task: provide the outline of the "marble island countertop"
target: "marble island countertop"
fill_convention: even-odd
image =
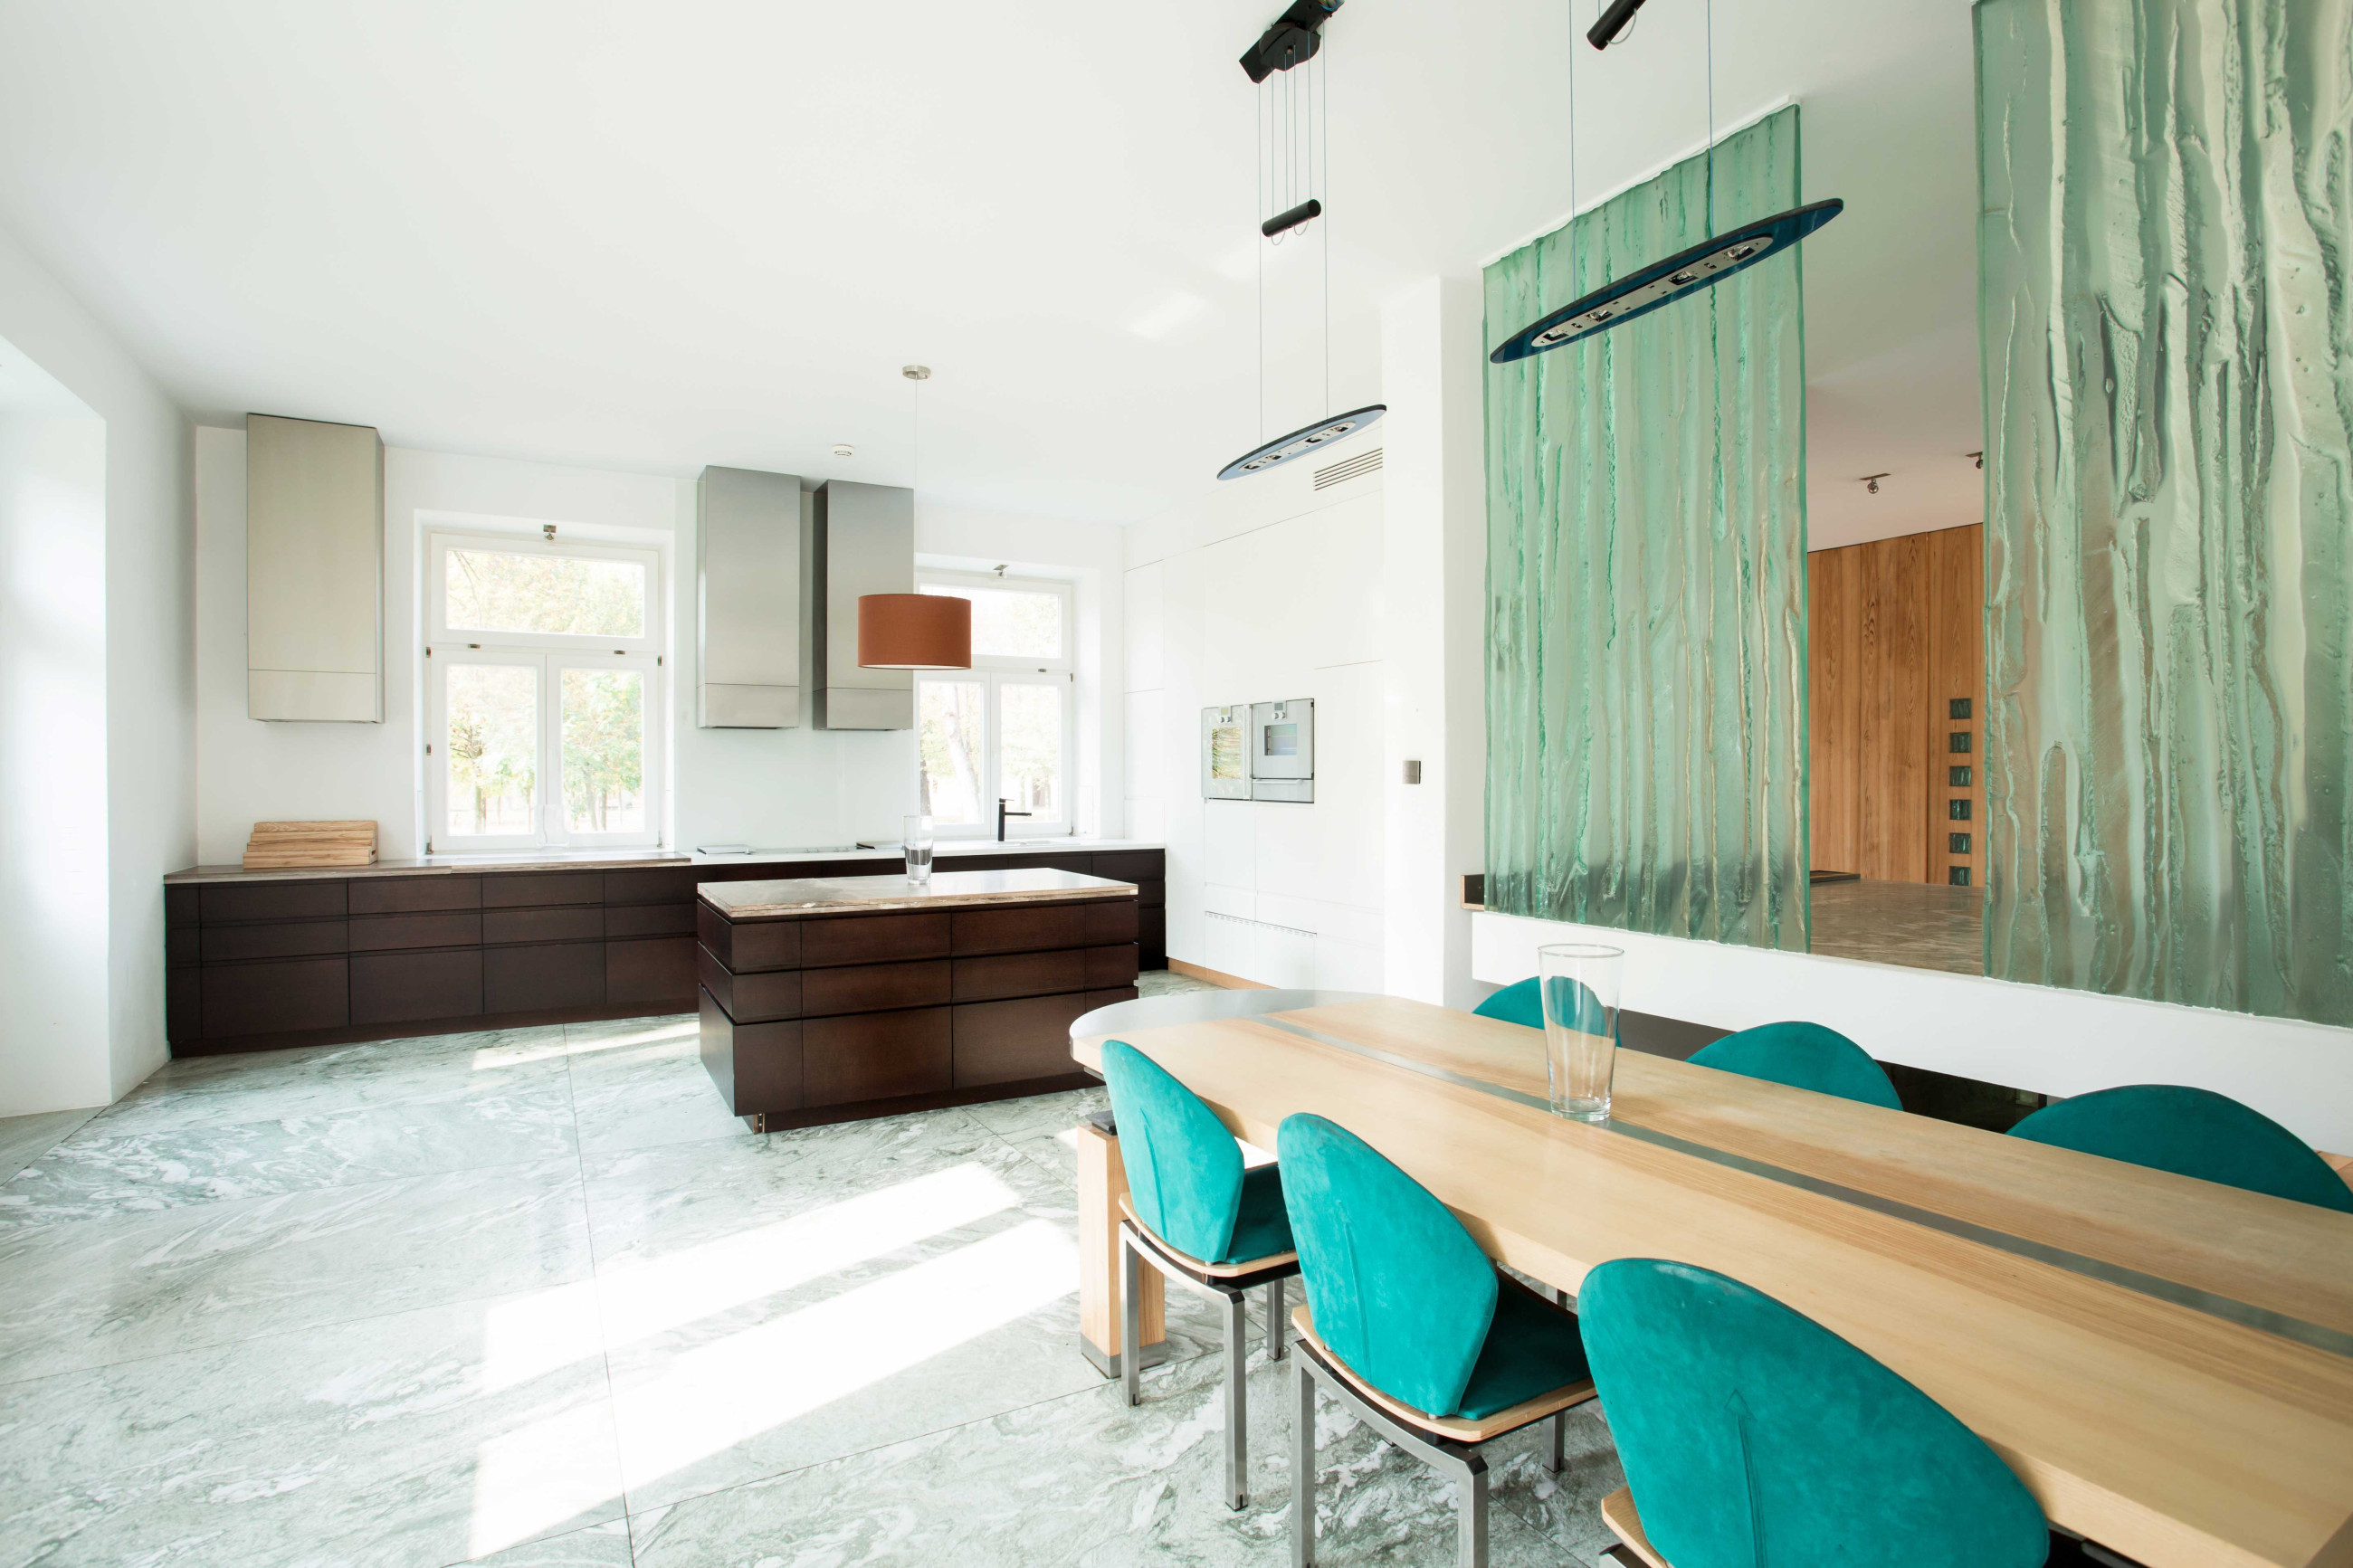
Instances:
[[[247,869],[236,865],[197,866],[165,875],[166,885],[179,884],[430,875],[755,865],[790,865],[849,860],[900,861],[902,847],[894,843],[886,846],[757,849],[746,854],[681,852],[651,847],[579,850],[541,849],[388,859],[354,867]],[[1158,849],[1166,847],[1155,840],[1068,837],[1001,842],[982,838],[939,841],[934,853],[938,859],[1003,854],[1036,855]]]
[[[701,900],[732,920],[758,920],[814,914],[936,909],[949,907],[1133,897],[1139,891],[1135,885],[1058,869],[936,871],[926,884],[917,885],[902,876],[791,879],[705,884],[699,889]]]

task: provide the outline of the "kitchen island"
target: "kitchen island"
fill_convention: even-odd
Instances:
[[[696,906],[702,1058],[730,1109],[758,1132],[1046,1092],[1092,1081],[1070,1060],[1068,1027],[1083,1012],[1135,996],[1139,928],[1136,884],[1053,868],[936,872],[925,885],[894,875],[702,884]]]

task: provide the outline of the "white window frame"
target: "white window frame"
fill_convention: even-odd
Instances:
[[[428,853],[446,854],[523,848],[655,846],[661,840],[668,729],[661,669],[666,599],[660,551],[585,541],[546,541],[526,537],[433,530],[427,535],[426,682],[427,720],[426,770]],[[644,565],[648,597],[642,632],[638,637],[453,630],[447,625],[446,573],[448,552],[453,546],[482,548],[506,553],[621,559]],[[447,670],[459,664],[521,666],[537,669],[538,761],[533,828],[520,835],[456,836],[449,834],[446,745],[448,721]],[[643,673],[645,739],[641,793],[646,827],[634,832],[577,832],[568,828],[562,773],[562,672],[568,668],[627,668]]]
[[[919,567],[915,576],[918,591],[928,585],[976,590],[991,589],[1051,594],[1061,599],[1061,649],[1055,658],[976,654],[971,671],[915,672],[918,688],[926,679],[981,684],[984,697],[980,771],[987,788],[1002,787],[1000,750],[1001,689],[1006,685],[1052,686],[1060,690],[1061,702],[1061,818],[1011,817],[1006,824],[1007,840],[1067,837],[1074,834],[1078,762],[1075,679],[1076,603],[1075,584],[1065,580],[1006,576]],[[987,795],[984,802],[986,820],[976,825],[934,824],[934,837],[943,839],[994,839],[996,796]],[[915,760],[920,795],[922,760],[919,747]]]

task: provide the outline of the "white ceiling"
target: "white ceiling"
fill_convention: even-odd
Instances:
[[[1252,232],[1253,92],[1234,61],[1282,0],[1128,4],[703,0],[654,6],[605,0],[0,0],[0,220],[78,292],[200,417],[264,411],[376,425],[396,444],[686,474],[712,462],[906,483],[913,469],[905,362],[925,362],[923,490],[951,505],[1132,521],[1196,492],[1260,431]],[[1805,247],[1816,544],[1977,519],[1972,84],[1967,0],[1717,0],[1715,112],[1728,125],[1786,96],[1804,103],[1807,197],[1845,196],[1849,214]],[[1333,403],[1344,408],[1377,392],[1377,304],[1415,277],[1462,271],[1559,219],[1569,205],[1565,61],[1593,0],[1355,0],[1330,24]],[[1705,129],[1705,0],[1652,0],[1626,46],[1577,58],[1577,183],[1584,200],[1699,143]],[[1323,412],[1324,374],[1314,241],[1275,252],[1270,279],[1269,434]],[[1896,475],[1866,499],[1856,476]]]

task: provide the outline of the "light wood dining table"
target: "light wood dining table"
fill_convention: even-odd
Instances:
[[[1622,1049],[1609,1123],[1573,1122],[1547,1110],[1542,1032],[1400,998],[1366,998],[1116,1032],[1185,1082],[1244,1141],[1271,1150],[1282,1118],[1303,1110],[1328,1117],[1363,1137],[1450,1205],[1491,1257],[1573,1294],[1591,1267],[1617,1257],[1658,1257],[1695,1263],[1740,1279],[1823,1323],[1916,1384],[1982,1436],[2022,1479],[2053,1522],[2155,1568],[2353,1565],[2353,1216]],[[1073,1058],[1098,1072],[1103,1038],[1073,1027]],[[1088,1225],[1114,1224],[1082,1203]],[[1107,1236],[1082,1239],[1109,1256]]]

